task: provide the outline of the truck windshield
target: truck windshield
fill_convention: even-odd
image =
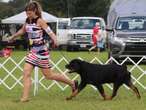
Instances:
[[[116,29],[121,30],[136,31],[146,31],[146,17],[120,17],[118,20],[117,24],[116,25]]]
[[[100,22],[98,19],[73,19],[71,22],[70,28],[73,29],[93,29],[94,25],[95,27],[96,22]],[[102,23],[100,23],[100,24],[101,24]]]

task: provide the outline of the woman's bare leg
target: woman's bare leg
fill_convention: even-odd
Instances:
[[[91,51],[96,48],[96,45],[93,46],[88,50]]]
[[[77,93],[78,93],[78,82],[77,81],[73,81],[67,78],[62,74],[58,74],[54,72],[50,69],[42,69],[42,72],[47,79],[49,79],[59,81],[67,84],[71,86],[72,90],[72,93],[70,97]],[[68,96],[66,99],[68,100]]]
[[[98,50],[97,54],[101,53],[100,52],[100,48],[98,46]]]
[[[47,79],[59,81],[67,84],[71,86],[75,85],[74,84],[74,81],[71,80],[67,78],[62,74],[58,74],[54,72],[50,69],[42,69],[42,72],[43,74]]]
[[[21,100],[23,102],[28,101],[30,89],[31,87],[31,73],[34,67],[34,66],[28,63],[25,63],[23,71],[23,84],[24,86]]]

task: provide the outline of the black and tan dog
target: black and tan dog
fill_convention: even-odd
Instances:
[[[110,64],[105,65],[93,64],[77,59],[73,59],[67,66],[66,64],[66,68],[70,70],[69,73],[71,73],[75,72],[79,74],[81,78],[81,82],[78,87],[78,90],[74,92],[71,96],[66,99],[69,100],[76,96],[87,84],[91,84],[95,86],[97,88],[104,99],[105,100],[110,100],[117,95],[117,91],[122,84],[125,84],[134,91],[138,98],[140,99],[141,97],[137,88],[132,84],[131,79],[130,73],[127,69],[126,65],[120,66],[122,65]],[[105,93],[102,84],[104,84],[105,83],[113,83],[113,92],[111,96],[109,98]]]

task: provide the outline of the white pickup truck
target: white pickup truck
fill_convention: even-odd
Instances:
[[[93,44],[92,40],[93,28],[95,26],[96,22],[99,22],[100,24],[100,30],[101,36],[104,40],[103,41],[105,44],[106,40],[106,33],[105,26],[106,26],[103,18],[99,17],[75,17],[71,19],[71,22],[70,27],[68,31],[68,35],[67,50],[70,51],[74,50],[75,49],[79,50],[80,49],[86,49],[90,48]]]

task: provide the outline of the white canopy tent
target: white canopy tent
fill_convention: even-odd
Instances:
[[[26,11],[25,13],[24,11],[20,13],[11,17],[4,19],[3,18],[1,22],[5,24],[24,24],[27,16],[26,15]],[[46,22],[51,23],[56,23],[56,35],[58,31],[58,25],[59,27],[58,23],[61,22],[65,21],[66,20],[70,20],[70,18],[57,18],[57,17],[50,14],[46,12],[42,11],[42,17]],[[15,33],[16,30],[12,30],[14,31],[11,31],[11,33]],[[61,38],[63,37],[59,38],[59,39],[63,39]],[[12,28],[10,29],[15,29],[13,28]],[[57,39],[58,41],[58,36]]]
[[[25,22],[26,18],[27,17],[25,12],[22,12],[18,14],[8,18],[2,20],[2,23],[9,24],[23,24]],[[57,17],[52,15],[48,13],[43,11],[42,14],[42,18],[48,22],[57,22],[58,20],[58,18]]]

